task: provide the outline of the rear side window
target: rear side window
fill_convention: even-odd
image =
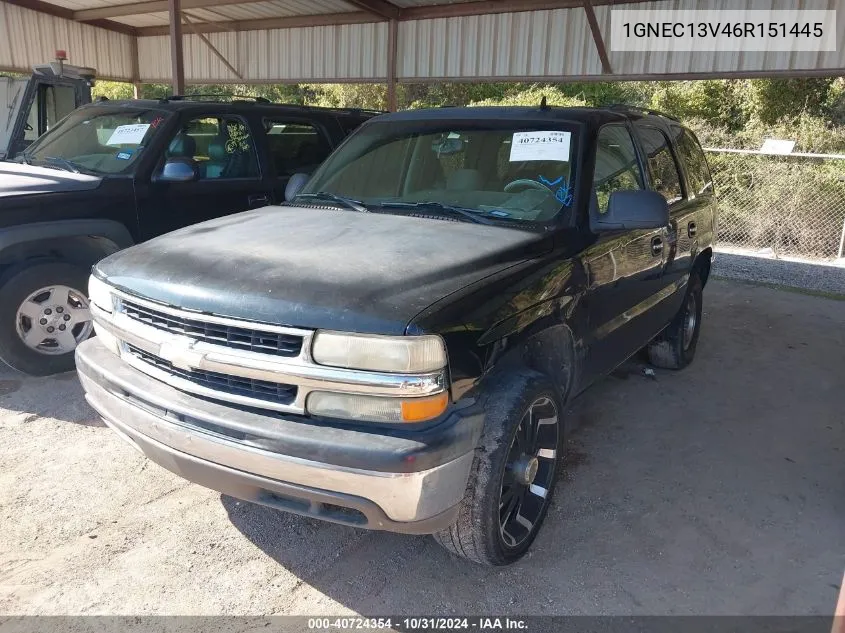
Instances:
[[[652,188],[663,196],[669,204],[681,200],[683,196],[679,170],[670,148],[668,139],[660,129],[638,124],[636,128],[645,152]]]
[[[689,130],[681,129],[681,133],[678,139],[677,146],[680,155],[685,163],[691,191],[697,195],[712,191],[712,179],[705,155],[698,142]]]
[[[354,117],[337,117],[338,124],[339,124],[343,131],[344,135],[348,135],[350,134],[364,123],[366,119],[361,119]]]
[[[320,131],[310,123],[286,121],[281,119],[265,119],[264,124],[269,151],[274,164],[277,176],[286,177],[298,172],[311,173],[329,154],[331,150],[328,143]]]
[[[591,212],[606,213],[610,196],[614,191],[642,189],[642,176],[633,142],[627,127],[622,125],[607,125],[600,130],[597,139],[596,162],[593,181],[593,191],[591,197]]]

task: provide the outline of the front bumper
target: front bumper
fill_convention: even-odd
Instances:
[[[76,351],[77,368],[88,401],[110,427],[155,462],[189,480],[232,496],[299,514],[364,528],[419,534],[434,532],[453,523],[464,493],[482,421],[481,413],[474,407],[452,412],[441,425],[416,437],[322,426],[236,408],[189,395],[154,379],[128,365],[95,338],[81,344]]]

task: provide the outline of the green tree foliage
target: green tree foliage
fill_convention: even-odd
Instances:
[[[303,91],[303,103],[324,107],[357,108],[383,110],[387,109],[387,90],[385,84],[305,84],[300,87]]]
[[[796,117],[803,112],[819,117],[824,115],[828,101],[828,96],[834,80],[825,78],[810,78],[806,79],[788,79],[784,80],[764,79],[743,81],[746,99],[744,102],[749,118],[756,119],[765,124],[772,124],[786,117]]]
[[[134,95],[132,84],[123,82],[103,81],[101,80],[96,82],[92,90],[92,99],[104,97],[110,100],[132,99]]]
[[[746,118],[740,106],[741,96],[738,92],[738,82],[727,80],[709,80],[705,81],[656,82],[642,86],[643,96],[651,92],[647,105],[654,109],[665,112],[682,119],[702,119],[729,129],[738,129],[745,123]]]
[[[539,106],[545,97],[548,106],[576,107],[587,105],[586,101],[581,97],[567,95],[562,91],[553,87],[536,85],[520,92],[512,93],[502,97],[490,98],[474,102],[470,105],[483,106]]]

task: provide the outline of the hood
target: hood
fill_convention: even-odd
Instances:
[[[186,309],[288,326],[401,335],[412,318],[431,304],[472,283],[548,250],[552,240],[539,233],[470,223],[352,211],[288,207],[271,207],[231,216],[182,229],[112,255],[97,265],[98,275],[127,292]]]
[[[44,167],[40,167],[10,162],[0,162],[0,197],[48,193],[91,190],[97,188],[102,182],[101,177]]]

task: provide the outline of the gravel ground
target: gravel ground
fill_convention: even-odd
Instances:
[[[86,404],[74,374],[38,380],[0,372],[0,614],[332,614],[336,613],[687,614],[831,614],[845,566],[845,368],[845,311],[840,301],[715,280],[706,288],[704,326],[695,364],[683,372],[656,371],[655,379],[646,378],[638,365],[627,365],[582,396],[568,412],[572,426],[567,465],[544,528],[530,557],[507,569],[486,569],[451,557],[429,539],[361,531],[292,516],[233,500],[186,482],[146,460],[103,427]]]
[[[829,293],[845,296],[845,266],[805,260],[775,259],[768,257],[755,255],[749,252],[718,250],[714,259],[713,274],[722,278],[765,283],[792,287],[810,291]]]

